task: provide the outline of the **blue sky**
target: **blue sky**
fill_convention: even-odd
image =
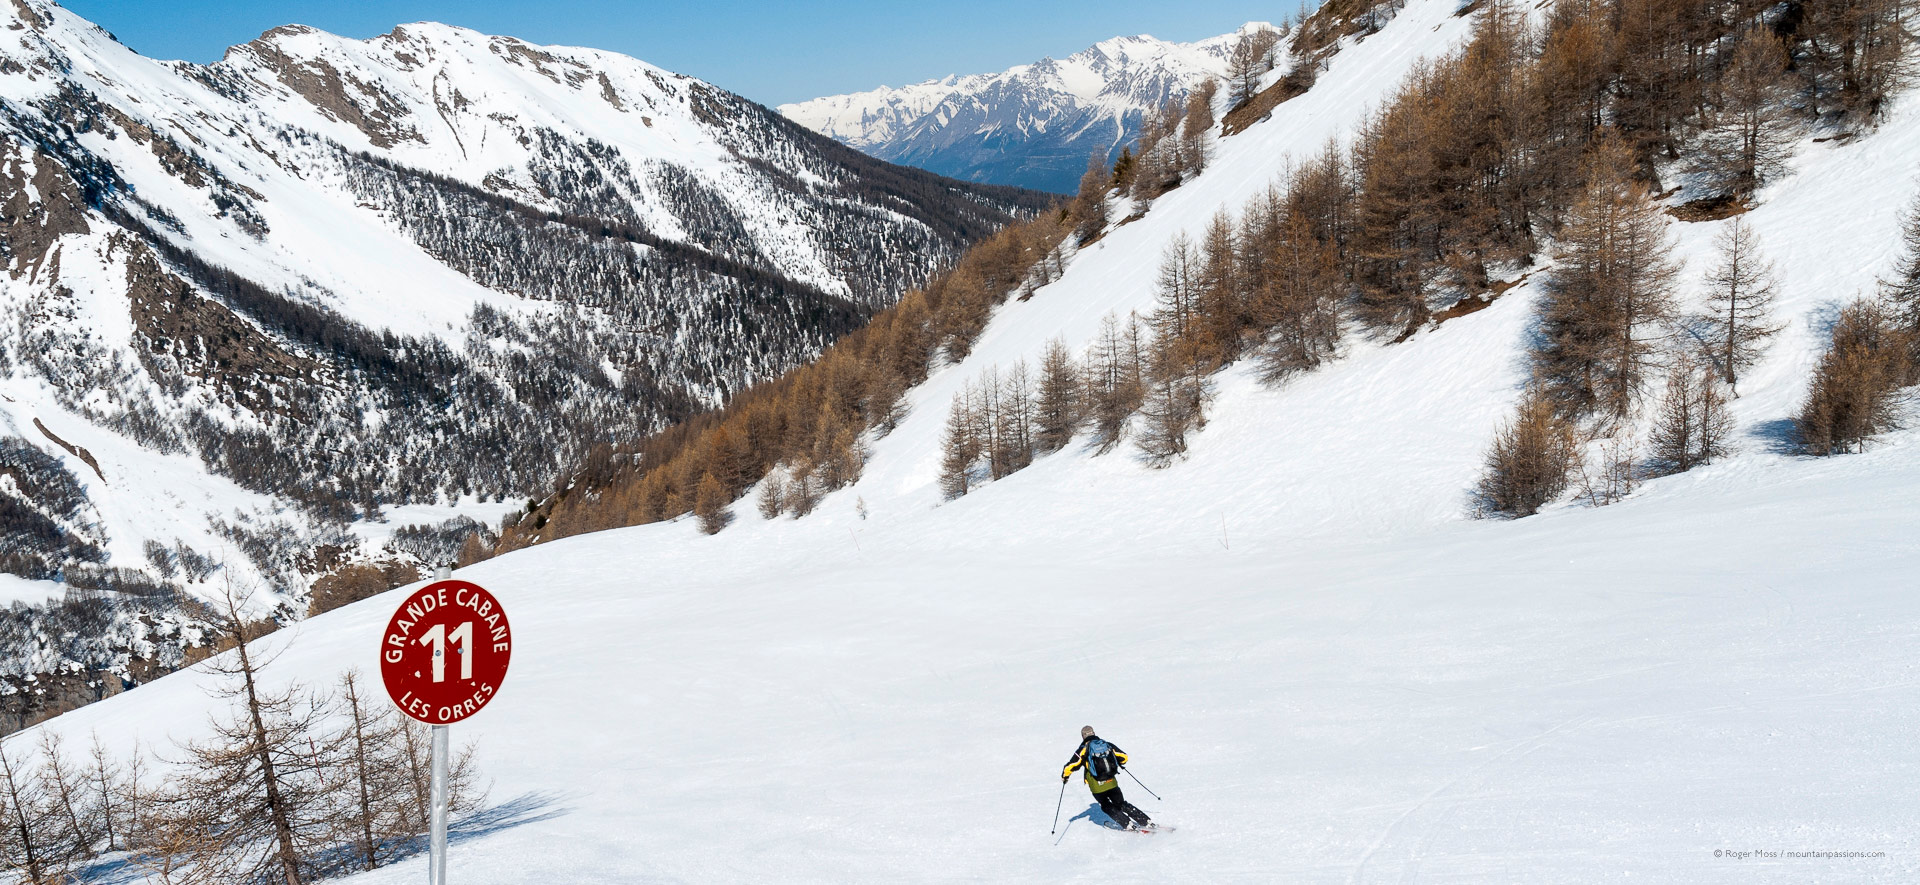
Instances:
[[[298,22],[353,37],[370,37],[414,21],[440,21],[541,43],[590,46],[630,54],[671,70],[697,76],[769,105],[824,95],[915,82],[951,73],[992,71],[1045,56],[1062,56],[1116,34],[1149,33],[1165,39],[1190,40],[1225,32],[1250,19],[1278,21],[1299,8],[1299,0],[967,0],[961,3],[791,0],[705,0],[701,2],[617,2],[609,0],[61,0],[63,5],[114,33],[124,43],[148,56],[206,62],[218,59],[227,45],[245,42],[274,26]]]

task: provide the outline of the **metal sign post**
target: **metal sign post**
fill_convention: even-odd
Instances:
[[[448,831],[448,781],[450,726],[436,724],[432,729],[430,856],[429,863],[430,885],[446,885],[446,875]]]
[[[431,727],[429,884],[446,884],[450,787],[450,725],[476,713],[494,698],[507,672],[511,650],[511,634],[503,608],[487,590],[469,582],[450,579],[448,567],[437,568],[435,581],[410,594],[392,616],[382,638],[380,656],[382,679],[390,697],[404,715]]]
[[[431,725],[430,832],[429,885],[445,885],[447,856],[448,779],[450,744],[450,726],[442,724]],[[435,582],[445,581],[450,578],[450,569],[444,564],[435,569]],[[444,649],[435,649],[436,657],[444,656]]]

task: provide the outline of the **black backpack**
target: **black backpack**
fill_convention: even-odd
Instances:
[[[1086,768],[1093,779],[1102,781],[1114,779],[1118,772],[1118,763],[1113,753],[1114,746],[1096,737],[1089,740],[1086,746]]]

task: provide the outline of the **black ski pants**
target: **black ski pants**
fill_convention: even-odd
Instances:
[[[1140,810],[1125,800],[1120,789],[1116,787],[1109,790],[1092,794],[1102,809],[1111,819],[1123,827],[1130,828],[1144,827],[1151,824],[1151,820]]]

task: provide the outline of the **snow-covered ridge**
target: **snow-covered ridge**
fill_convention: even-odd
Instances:
[[[1205,80],[1223,75],[1234,40],[1250,29],[1272,27],[1256,21],[1228,34],[1189,43],[1163,41],[1147,35],[1114,37],[1061,59],[1048,58],[995,73],[956,75],[898,88],[889,87],[783,105],[777,109],[794,121],[879,157],[970,180],[993,181],[1069,193],[1074,188],[1090,152],[1116,150],[1137,135],[1142,115]]]

